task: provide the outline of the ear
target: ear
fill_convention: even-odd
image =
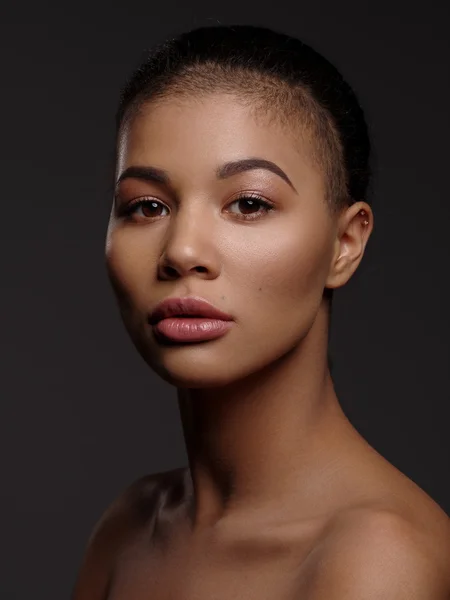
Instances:
[[[325,288],[338,288],[344,285],[351,277],[361,262],[365,249],[367,243],[373,229],[373,214],[369,205],[364,202],[358,202],[347,208],[338,218],[336,239],[328,276],[326,281]]]

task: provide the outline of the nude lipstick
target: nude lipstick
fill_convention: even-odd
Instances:
[[[224,335],[233,326],[233,319],[230,315],[219,310],[203,298],[190,296],[177,298],[168,298],[157,305],[150,315],[149,322],[153,327],[156,336],[174,342],[198,342],[216,339]]]

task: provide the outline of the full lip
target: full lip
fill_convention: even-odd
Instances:
[[[196,296],[187,296],[185,297],[169,297],[160,302],[150,314],[149,321],[151,325],[155,325],[162,319],[175,316],[180,317],[185,315],[193,317],[217,319],[228,321],[233,320],[232,316],[219,310],[206,299]]]

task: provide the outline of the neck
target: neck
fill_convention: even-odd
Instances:
[[[319,317],[300,344],[262,370],[221,388],[178,389],[178,398],[194,491],[193,526],[213,524],[227,514],[238,511],[240,507],[267,508],[274,502],[291,502],[312,501],[313,490],[321,486],[314,480],[319,476],[325,476],[326,466],[332,467],[336,450],[336,431],[351,427],[340,409],[327,363],[328,332],[325,314]]]

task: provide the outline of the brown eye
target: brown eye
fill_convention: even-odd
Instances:
[[[256,219],[272,210],[273,206],[268,202],[256,195],[245,194],[241,196],[233,201],[229,206],[237,205],[238,209],[237,213],[233,211],[229,211],[239,219],[248,220]]]
[[[142,209],[142,216],[146,219],[157,218],[165,215],[160,214],[162,209],[168,209],[162,203],[156,200],[152,199],[138,199],[131,202],[123,209],[122,214],[128,217],[130,217],[136,213],[138,209]]]

